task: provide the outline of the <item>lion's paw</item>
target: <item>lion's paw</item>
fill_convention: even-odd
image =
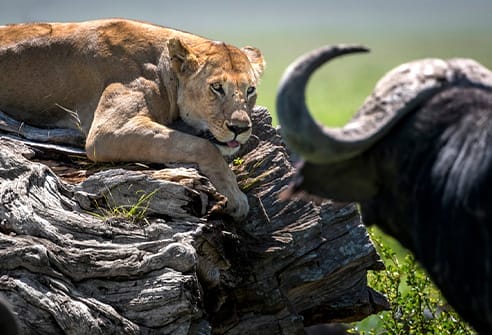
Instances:
[[[244,220],[247,216],[249,211],[249,205],[247,196],[240,191],[228,197],[227,205],[225,209],[227,213],[233,217],[235,221],[240,221]]]

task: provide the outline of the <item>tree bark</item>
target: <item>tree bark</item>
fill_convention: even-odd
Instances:
[[[364,227],[354,204],[325,201],[319,204],[301,199],[280,201],[279,194],[287,186],[295,169],[265,108],[256,108],[253,114],[255,129],[253,138],[233,165],[240,187],[248,194],[251,210],[246,222],[236,223],[222,213],[225,198],[217,193],[212,184],[193,167],[126,165],[95,165],[82,158],[56,152],[49,147],[33,148],[4,137],[0,141],[0,291],[16,313],[22,333],[29,334],[302,334],[305,326],[321,323],[355,321],[388,307],[386,299],[366,285],[367,269],[381,269],[381,263]]]

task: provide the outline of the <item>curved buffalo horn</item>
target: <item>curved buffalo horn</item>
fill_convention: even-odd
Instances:
[[[277,95],[277,110],[282,134],[289,146],[308,161],[315,163],[332,163],[342,161],[355,156],[369,148],[387,133],[393,125],[421,102],[443,89],[452,85],[478,86],[490,89],[492,85],[492,73],[477,62],[467,59],[455,59],[447,61],[436,59],[426,59],[401,65],[391,71],[377,83],[373,92],[367,99],[351,121],[341,128],[330,128],[319,125],[312,119],[305,102],[305,88],[310,75],[320,66],[329,60],[341,55],[367,51],[365,47],[360,46],[341,45],[322,47],[304,55],[293,62],[284,73]]]

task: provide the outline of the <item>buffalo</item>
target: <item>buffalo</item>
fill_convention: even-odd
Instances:
[[[341,201],[354,201],[359,203],[363,221],[367,225],[375,224],[398,240],[415,255],[456,311],[480,333],[492,335],[492,72],[472,59],[425,59],[403,64],[388,73],[377,83],[373,92],[352,119],[342,128],[332,128],[320,125],[311,116],[305,102],[305,87],[312,73],[325,62],[342,55],[367,51],[365,47],[350,45],[322,47],[306,54],[293,62],[285,72],[280,84],[277,97],[277,111],[282,134],[288,146],[303,158],[289,193],[305,193]]]

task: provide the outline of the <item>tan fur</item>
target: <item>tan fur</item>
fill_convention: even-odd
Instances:
[[[19,120],[40,127],[68,127],[82,130],[86,138],[85,148],[89,159],[96,161],[189,162],[198,164],[201,171],[209,177],[219,191],[228,197],[228,210],[236,219],[244,218],[249,209],[246,196],[239,190],[235,177],[221,155],[234,153],[251,135],[250,112],[256,101],[255,87],[263,71],[264,61],[260,52],[250,47],[241,49],[184,32],[136,21],[114,19],[74,23],[28,24],[0,26],[0,109]],[[173,130],[165,126],[179,118],[197,129],[210,131],[220,144],[214,145],[208,140]]]

